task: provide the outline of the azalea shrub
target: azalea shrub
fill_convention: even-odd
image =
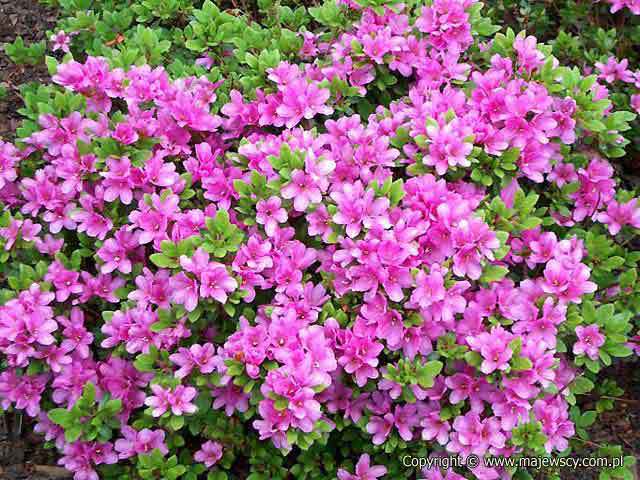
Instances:
[[[559,472],[487,467],[420,470],[405,460],[432,456],[491,457],[590,455],[624,458],[624,465],[600,470],[601,479],[632,479],[635,459],[619,445],[591,443],[588,430],[623,392],[607,369],[640,354],[638,276],[640,208],[635,187],[623,178],[622,162],[637,142],[638,71],[634,60],[614,58],[588,68],[561,61],[553,47],[524,32],[502,27],[481,3],[469,0],[392,3],[375,0],[328,2],[311,7],[259,2],[242,14],[211,2],[169,1],[103,2],[103,10],[89,10],[91,1],[60,0],[64,28],[52,36],[51,84],[24,87],[23,121],[14,142],[0,142],[0,296],[1,408],[24,413],[75,479],[331,479],[420,478],[430,480],[559,478]]]

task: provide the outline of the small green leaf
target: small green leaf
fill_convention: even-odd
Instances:
[[[177,263],[172,259],[161,253],[156,253],[149,256],[152,263],[161,268],[169,268],[176,267]]]
[[[48,414],[49,419],[54,423],[63,427],[65,427],[69,424],[75,421],[75,415],[70,411],[66,409],[62,408],[56,408],[51,410]]]
[[[511,359],[511,366],[514,371],[522,371],[529,370],[534,366],[529,358],[519,356]]]
[[[509,270],[505,267],[497,265],[487,265],[484,270],[482,275],[480,279],[481,281],[489,283],[493,282],[498,281],[505,277]]]

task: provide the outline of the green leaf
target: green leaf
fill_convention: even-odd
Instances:
[[[177,431],[181,429],[184,425],[184,417],[180,416],[172,416],[169,421],[169,426],[175,431]]]
[[[401,201],[405,194],[403,186],[403,181],[404,180],[400,179],[393,182],[391,186],[389,194],[390,196],[391,205],[394,206],[398,204]]]
[[[594,383],[589,379],[583,376],[578,376],[573,382],[570,388],[571,392],[575,394],[575,395],[579,395],[587,393],[593,390],[595,387]]]
[[[482,275],[480,279],[481,281],[489,283],[493,282],[498,281],[505,277],[509,270],[505,267],[496,265],[487,265],[484,270]]]
[[[149,256],[152,263],[161,268],[171,268],[177,266],[177,262],[174,260],[161,253],[156,253]]]
[[[66,429],[65,430],[65,440],[68,442],[73,442],[75,441],[81,436],[82,432],[82,426],[79,424],[75,424]]]
[[[178,256],[178,246],[174,243],[171,241],[167,240],[163,240],[161,243],[161,249],[164,254],[169,257],[174,257]]]
[[[518,371],[523,371],[532,369],[533,365],[530,359],[522,356],[519,356],[511,359],[511,366],[513,370]]]
[[[104,405],[101,410],[105,411],[107,413],[112,416],[116,414],[120,411],[122,407],[122,403],[121,399],[112,399],[107,401]]]
[[[142,372],[150,372],[154,371],[154,366],[155,360],[153,356],[149,354],[142,354],[137,356],[136,360],[134,362],[134,367],[138,370]]]
[[[435,360],[434,361],[430,361],[423,365],[417,368],[417,376],[418,384],[423,388],[431,388],[434,383],[434,379],[441,371],[443,367],[443,363],[439,361]]]
[[[516,163],[520,155],[520,148],[514,147],[509,149],[502,153],[500,157],[501,163],[512,163],[510,164]]]
[[[54,423],[63,427],[65,427],[69,424],[75,421],[75,415],[70,411],[66,409],[62,408],[56,408],[49,411],[48,416],[50,420]]]
[[[251,185],[250,185],[239,179],[235,179],[233,183],[235,191],[239,194],[241,195],[239,196],[247,197],[251,195]]]
[[[288,400],[285,398],[279,398],[274,402],[274,406],[276,409],[281,411],[287,409],[288,405]]]
[[[615,345],[606,346],[605,350],[612,356],[617,357],[627,357],[632,355],[633,351],[628,347],[624,345],[617,344]]]
[[[477,352],[473,351],[470,351],[465,353],[464,358],[467,363],[472,366],[478,368],[482,363],[482,359],[481,355]]]
[[[582,413],[582,415],[577,419],[577,423],[579,427],[586,428],[592,425],[595,421],[597,417],[597,412],[595,411],[589,411]]]
[[[92,382],[87,382],[83,388],[83,393],[81,398],[87,402],[88,404],[92,404],[95,403],[95,398],[96,394],[95,387]]]

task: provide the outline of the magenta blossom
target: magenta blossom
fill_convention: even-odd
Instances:
[[[368,454],[362,454],[355,467],[355,474],[352,474],[343,469],[339,469],[337,473],[339,480],[375,480],[387,473],[387,469],[383,466],[376,465],[372,466],[370,463],[370,458]]]
[[[52,51],[60,50],[65,53],[70,53],[70,47],[71,39],[75,34],[75,32],[68,34],[62,30],[61,30],[51,36],[50,40],[52,43]]]
[[[465,339],[472,349],[479,352],[483,356],[483,361],[480,368],[483,373],[489,374],[497,370],[503,370],[507,369],[509,361],[513,354],[509,344],[514,336],[500,326],[491,329],[491,332],[484,332],[476,336],[470,336]]]
[[[213,263],[200,275],[201,284],[200,289],[200,295],[205,298],[209,297],[214,299],[221,303],[226,303],[228,296],[227,294],[238,288],[238,283],[228,272],[224,265]]]
[[[257,202],[256,209],[257,213],[256,218],[257,223],[264,225],[266,234],[270,237],[274,236],[276,230],[279,224],[286,222],[288,217],[284,208],[281,208],[281,200],[277,197],[271,197],[267,200],[261,200]]]
[[[594,324],[586,326],[577,326],[575,330],[578,340],[573,347],[573,353],[577,355],[585,354],[592,360],[597,360],[599,355],[599,349],[605,342],[605,336],[600,331],[598,325]]]
[[[222,458],[223,452],[223,448],[221,444],[217,442],[212,441],[208,441],[203,443],[200,449],[194,455],[194,460],[198,462],[203,463],[208,468],[210,468],[216,464]]]

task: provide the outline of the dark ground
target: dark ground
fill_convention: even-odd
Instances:
[[[606,377],[614,379],[625,392],[621,398],[615,402],[614,409],[600,415],[593,427],[589,428],[590,440],[584,444],[585,452],[576,452],[575,456],[581,457],[597,450],[597,445],[610,444],[623,446],[625,455],[635,456],[637,460],[635,480],[640,479],[640,361],[636,360],[619,364],[606,370]],[[561,473],[564,480],[589,480],[598,478],[597,472],[586,470],[567,470]],[[580,401],[580,409],[584,411],[595,409],[595,402],[584,396]]]
[[[625,401],[616,401],[616,407],[613,411],[604,413],[591,430],[591,440],[578,455],[586,455],[595,448],[595,444],[623,444],[628,455],[634,455],[640,460],[640,362],[622,364],[610,373],[625,390]],[[3,433],[16,429],[10,424],[0,428],[0,480],[48,480],[72,478],[55,466],[55,452],[41,448],[39,437],[32,432],[32,424],[25,420],[20,438],[16,440]],[[55,10],[41,5],[35,0],[0,0],[0,43],[11,42],[19,35],[28,43],[44,39],[47,31],[54,28],[56,16]],[[0,50],[0,84],[7,88],[8,94],[4,99],[0,99],[0,139],[11,139],[20,119],[17,109],[21,106],[18,88],[22,83],[47,80],[49,74],[44,66],[16,66]],[[597,473],[584,470],[561,472],[564,480],[589,480],[597,478]],[[586,410],[593,407],[586,398],[581,407]]]
[[[0,99],[0,139],[6,140],[13,138],[15,130],[19,123],[20,117],[17,111],[22,105],[18,88],[22,83],[47,80],[49,76],[45,66],[18,66],[12,63],[4,53],[2,46],[5,42],[13,42],[17,36],[21,36],[27,44],[45,39],[47,31],[54,28],[56,17],[55,9],[45,7],[34,0],[0,0],[0,83],[7,91],[7,95]],[[46,450],[39,446],[39,437],[33,433],[33,425],[25,420],[20,438],[15,439],[7,432],[17,431],[16,426],[11,424],[12,416],[8,415],[0,424],[0,480],[12,480],[17,479],[40,480],[66,479],[71,478],[64,470],[54,466],[56,461],[53,450]]]
[[[56,14],[55,9],[45,7],[36,0],[0,0],[0,46],[7,42],[13,42],[17,36],[21,36],[27,44],[45,39],[47,31],[53,29],[55,25]],[[16,110],[21,107],[18,88],[23,83],[45,80],[49,78],[46,67],[42,64],[35,66],[17,66],[11,62],[0,47],[0,84],[7,89],[7,96],[0,99],[0,139],[5,139],[13,138],[14,132],[20,118]]]

